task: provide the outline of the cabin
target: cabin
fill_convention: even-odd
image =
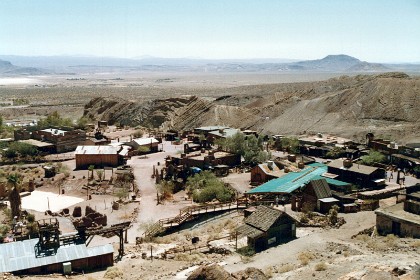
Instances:
[[[247,241],[248,247],[252,248],[256,252],[260,252],[272,246],[274,246],[286,241],[296,238],[296,220],[285,212],[266,206],[260,205],[244,220],[244,224],[236,229],[239,236],[247,237]]]
[[[260,164],[259,164],[251,169],[251,185],[260,185],[273,179],[279,178],[280,177],[285,174],[273,161],[268,161],[268,162]]]
[[[157,139],[151,137],[149,138],[139,138],[133,139],[129,142],[126,143],[126,145],[130,146],[134,149],[132,150],[137,150],[141,147],[143,147],[149,150],[149,152],[155,153],[153,152],[158,152],[158,148],[159,142]]]
[[[313,211],[315,210],[321,213],[327,213],[331,209],[333,205],[338,205],[340,201],[333,197],[331,190],[326,179],[318,179],[316,180],[311,180],[307,185],[303,187],[302,194],[301,203],[302,207],[309,211]]]
[[[83,169],[88,168],[90,165],[94,165],[96,167],[103,167],[107,166],[110,167],[117,167],[123,163],[122,157],[119,155],[120,147],[106,146],[78,146],[75,152],[76,165],[76,169]]]
[[[363,188],[375,188],[382,187],[377,183],[383,181],[377,181],[385,178],[385,169],[354,163],[350,160],[346,159],[336,159],[328,164],[328,173],[338,175],[336,178],[338,180],[358,185]]]
[[[392,234],[397,235],[401,237],[407,237],[420,238],[420,192],[414,192],[416,193],[406,194],[406,200],[402,203],[398,203],[392,206],[384,208],[377,209],[375,212],[376,216],[376,227],[379,234],[383,235]]]

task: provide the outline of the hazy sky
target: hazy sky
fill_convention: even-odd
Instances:
[[[420,62],[420,0],[376,0],[350,0],[346,1],[334,0],[292,0],[286,1],[272,0],[134,0],[0,0],[0,54],[31,55],[85,55],[127,57],[136,57],[146,55],[165,57],[237,58],[283,58],[314,59],[323,57],[329,54],[348,54],[372,62]]]

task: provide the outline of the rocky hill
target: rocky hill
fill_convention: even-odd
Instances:
[[[36,75],[45,73],[45,72],[37,68],[31,67],[21,67],[13,65],[10,61],[0,60],[0,74],[7,75]]]
[[[307,132],[316,132],[335,133],[354,138],[360,138],[368,132],[373,132],[379,135],[411,140],[420,138],[420,86],[420,78],[409,76],[403,73],[388,73],[376,75],[343,76],[319,82],[293,83],[236,87],[225,90],[223,95],[217,98],[189,97],[181,97],[155,100],[142,103],[131,102],[120,100],[94,99],[85,107],[85,115],[94,118],[100,118],[125,124],[162,126],[182,130],[204,125],[227,125],[240,128],[248,128],[271,134],[299,134]]]

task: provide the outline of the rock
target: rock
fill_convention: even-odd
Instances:
[[[75,217],[81,217],[82,215],[82,211],[80,206],[78,206],[74,207],[74,208],[72,216]]]
[[[69,209],[67,208],[65,208],[62,210],[64,215],[68,215],[69,213]]]
[[[201,266],[194,271],[187,279],[188,280],[217,280],[221,279],[228,280],[235,280],[237,279],[233,277],[219,265],[215,264],[208,266]]]
[[[92,213],[97,212],[89,206],[86,206],[85,211],[85,215],[87,216]]]
[[[86,217],[84,217],[81,219],[84,226],[89,227],[91,227],[93,223],[92,219],[89,219],[91,218],[84,216]]]
[[[97,217],[94,220],[95,223],[99,225],[106,226],[107,224],[107,216],[105,215],[101,215]]]
[[[268,280],[269,278],[259,269],[252,267],[250,267],[246,269],[245,270],[234,273],[232,275],[235,279],[246,280]]]
[[[113,202],[112,205],[112,209],[114,210],[118,210],[119,208],[119,203],[117,202]]]

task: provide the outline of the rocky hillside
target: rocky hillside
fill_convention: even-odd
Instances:
[[[203,125],[229,125],[234,127],[247,128],[272,134],[298,134],[308,132],[338,133],[345,136],[356,138],[361,137],[368,132],[373,132],[378,135],[395,137],[411,140],[420,138],[420,86],[420,78],[410,77],[403,73],[387,73],[378,75],[343,76],[325,81],[236,87],[224,91],[225,95],[216,98],[182,97],[155,100],[141,104],[120,100],[94,99],[85,107],[85,115],[125,124],[162,126],[166,128],[187,129]]]
[[[117,124],[134,126],[141,125],[147,127],[157,127],[166,121],[170,121],[175,110],[182,108],[196,101],[197,97],[181,97],[151,100],[146,102],[140,103],[122,99],[97,97],[91,100],[84,108],[84,116],[97,120],[105,120],[112,124]]]

